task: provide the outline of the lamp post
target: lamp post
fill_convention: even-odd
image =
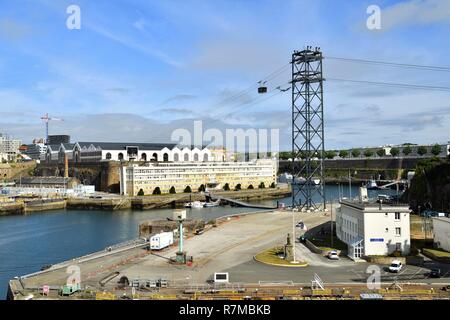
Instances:
[[[293,243],[293,247],[292,251],[293,257],[293,261],[290,262],[293,263],[299,263],[296,261],[295,246],[296,241],[295,232],[295,220],[294,213],[295,215],[294,207],[292,207],[292,227]]]

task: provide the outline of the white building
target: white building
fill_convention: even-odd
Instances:
[[[2,161],[14,161],[19,153],[19,148],[22,144],[21,140],[16,139],[12,139],[8,136],[3,134],[0,134],[0,156]]]
[[[336,215],[336,233],[338,238],[348,245],[348,256],[352,259],[357,260],[364,256],[384,255],[388,255],[396,251],[401,251],[403,255],[410,253],[410,210],[408,205],[397,205],[383,204],[367,201],[359,201],[341,200]]]
[[[434,242],[437,247],[449,252],[450,252],[450,218],[448,217],[437,217],[432,219],[433,223],[434,241]]]
[[[264,187],[267,188],[276,183],[277,161],[268,159],[245,162],[165,162],[151,163],[144,165],[133,165],[121,167],[120,178],[120,182],[121,194],[136,196],[141,189],[145,195],[152,194],[158,187],[161,193],[169,193],[172,186],[176,193],[182,193],[188,186],[193,192],[197,191],[203,184],[203,188],[223,188],[227,184],[230,189],[239,188],[243,189]]]

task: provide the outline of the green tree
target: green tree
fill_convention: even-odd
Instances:
[[[176,191],[174,186],[172,186],[169,191],[170,194],[176,194]]]
[[[247,189],[254,189],[253,185],[251,184],[250,184]]]
[[[337,155],[336,151],[330,150],[325,152],[325,157],[328,159],[333,159]]]
[[[270,188],[275,188],[276,187],[275,182],[272,182],[270,186]]]
[[[202,183],[198,189],[199,192],[204,192],[205,190],[205,185],[203,184]]]
[[[185,190],[184,188],[184,193],[191,193],[192,191],[191,187],[190,186],[186,186]]]
[[[376,152],[379,157],[382,157],[386,155],[386,153],[385,149],[381,148],[376,151]]]
[[[140,196],[144,196],[144,192],[143,189],[140,189],[137,195]]]
[[[153,191],[153,193],[151,194],[156,195],[160,195],[161,193],[161,191],[159,187],[156,187]]]
[[[424,156],[427,152],[427,148],[424,146],[419,146],[417,150],[417,152],[420,156]]]
[[[399,154],[399,149],[395,147],[393,147],[392,149],[391,147],[390,153],[393,157],[397,157]]]
[[[264,182],[262,182],[260,183],[258,188],[260,189],[264,189],[265,187],[265,186]]]
[[[224,188],[223,186],[223,190],[227,191],[231,190],[230,189],[229,183],[225,183]]]
[[[374,153],[372,150],[368,149],[364,151],[364,156],[368,158],[372,157]]]
[[[339,153],[339,157],[343,158],[347,158],[349,154],[350,153],[346,150],[341,150]]]
[[[284,151],[283,151],[279,153],[279,158],[283,160],[288,160],[286,159],[292,158],[292,152]]]
[[[241,190],[241,184],[237,184],[235,187],[236,192],[237,191]]]
[[[412,148],[408,145],[404,147],[402,151],[405,156],[407,156],[412,153]]]
[[[431,148],[431,152],[434,156],[438,156],[441,153],[442,149],[440,145],[436,144]]]
[[[357,149],[352,149],[351,152],[352,156],[356,158],[360,156],[361,152],[361,150]]]

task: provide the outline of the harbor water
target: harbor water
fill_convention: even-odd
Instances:
[[[96,251],[102,250],[111,245],[138,237],[138,227],[141,222],[152,219],[162,219],[172,216],[172,209],[153,209],[155,210],[139,211],[128,210],[118,211],[58,210],[27,215],[7,216],[0,217],[0,299],[5,299],[8,281],[14,277],[38,271],[44,266],[81,256]],[[195,209],[187,209],[188,218],[207,220],[238,213],[258,211],[256,209],[225,206],[218,207]],[[326,189],[326,197],[330,200],[349,195],[348,187],[339,190],[338,185],[328,185]],[[282,199],[262,201],[258,202],[265,205],[276,205],[277,201],[284,202],[287,206],[292,202],[290,197]],[[359,189],[353,185],[351,193],[355,196]],[[374,196],[378,191],[370,192],[369,196]],[[386,190],[379,193],[388,194]]]

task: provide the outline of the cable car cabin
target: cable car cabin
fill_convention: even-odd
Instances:
[[[267,93],[267,87],[263,86],[259,87],[258,88],[258,93],[260,94]]]

